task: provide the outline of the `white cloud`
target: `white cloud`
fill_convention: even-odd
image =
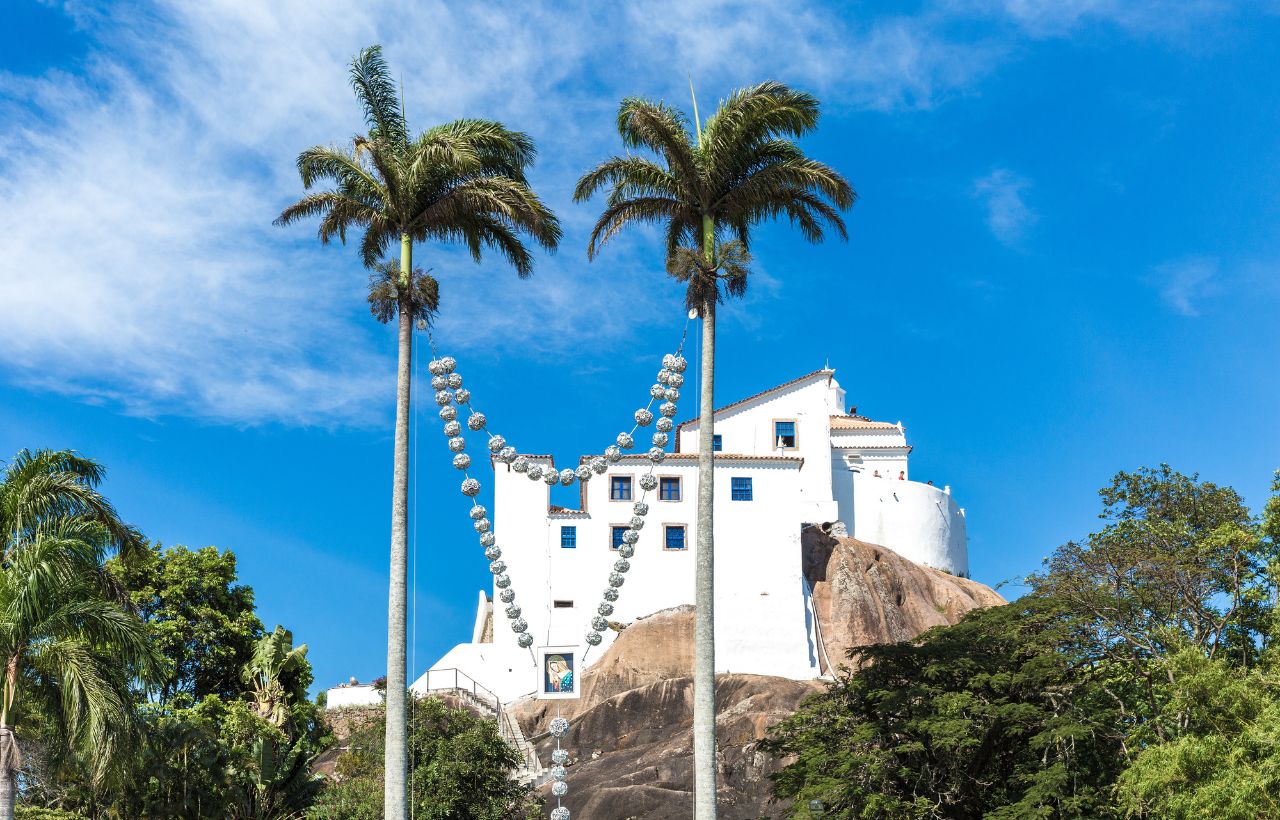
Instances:
[[[716,98],[743,82],[772,76],[816,91],[829,105],[884,111],[925,108],[968,90],[1006,56],[1008,45],[968,33],[962,42],[946,33],[953,15],[944,3],[916,14],[845,23],[837,12],[779,2],[657,0],[619,10],[597,4],[453,4],[444,2],[292,0],[270,3],[162,0],[146,8],[77,0],[64,5],[97,44],[82,78],[58,73],[32,79],[0,74],[0,211],[21,215],[0,237],[0,367],[17,380],[150,414],[176,413],[238,423],[369,423],[386,413],[387,342],[363,310],[363,275],[351,249],[319,248],[307,230],[271,228],[273,215],[300,191],[292,159],[307,144],[343,141],[361,126],[344,67],[358,48],[380,41],[404,83],[412,126],[463,116],[494,116],[532,133],[542,150],[534,183],[566,222],[562,252],[540,262],[534,280],[521,284],[496,259],[480,268],[450,252],[426,249],[417,257],[446,281],[441,331],[462,345],[562,352],[635,337],[638,327],[680,319],[679,294],[665,281],[641,232],[588,266],[581,251],[597,206],[573,206],[569,192],[578,172],[618,149],[612,121],[618,98],[637,93],[686,103],[686,71],[695,75],[705,114]],[[993,231],[1009,242],[1035,217],[1023,201],[1021,183],[992,176],[983,190]],[[1031,20],[1026,2],[1011,12]]]
[[[1236,5],[1226,0],[1143,0],[1137,3],[1130,0],[943,0],[942,6],[954,15],[985,15],[1002,18],[1012,23],[1032,37],[1066,37],[1091,24],[1108,25],[1134,35],[1181,39],[1186,34],[1206,35],[1206,25],[1232,14]]]
[[[1030,181],[1005,168],[997,168],[985,176],[975,180],[972,190],[973,196],[981,202],[985,208],[987,225],[997,239],[1007,245],[1017,244],[1025,235],[1027,231],[1038,219],[1038,215],[1026,202],[1025,193],[1031,186]]]
[[[1153,281],[1160,291],[1161,298],[1173,310],[1183,316],[1196,317],[1200,315],[1200,304],[1219,291],[1220,265],[1218,259],[1207,257],[1191,257],[1162,263],[1153,270]]]

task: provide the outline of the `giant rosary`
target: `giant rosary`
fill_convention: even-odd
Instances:
[[[622,459],[624,450],[634,450],[639,429],[655,425],[647,455],[650,470],[639,477],[640,497],[633,505],[633,513],[599,603],[585,633],[585,642],[592,647],[599,645],[623,586],[649,507],[644,498],[659,485],[653,470],[665,460],[684,377],[689,362],[682,356],[688,324],[675,352],[664,355],[655,383],[649,388],[649,402],[633,414],[634,424],[629,432],[621,432],[602,454],[583,459],[578,468],[557,470],[532,463],[502,436],[489,432],[487,417],[473,406],[470,391],[465,388],[454,356],[437,356],[428,364],[434,396],[452,457],[452,465],[465,475],[459,490],[473,502],[469,513],[483,549],[518,646],[529,649],[534,642],[516,595],[485,507],[474,500],[481,490],[481,483],[467,472],[472,464],[458,408],[467,410],[466,429],[487,434],[490,456],[533,481],[540,480],[550,486],[588,482]],[[569,820],[569,810],[558,802],[569,791],[565,779],[568,754],[560,748],[560,739],[569,731],[569,721],[557,715],[548,728],[558,744],[552,758],[552,793],[558,801],[550,816],[554,820]],[[655,402],[660,402],[656,418],[652,409]]]

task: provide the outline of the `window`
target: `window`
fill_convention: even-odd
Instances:
[[[722,436],[719,434],[713,434],[712,438],[713,438],[712,446],[713,452],[722,452]]]
[[[617,501],[628,501],[632,500],[632,480],[631,476],[612,476],[610,480],[610,500]]]
[[[570,549],[576,548],[576,526],[565,525],[561,527],[561,542],[560,547]]]
[[[659,499],[663,501],[681,501],[681,479],[678,477],[659,477]]]
[[[574,604],[572,600],[553,600],[553,608],[573,608]]]
[[[629,527],[625,525],[613,525],[611,528],[611,539],[610,546],[612,550],[619,550],[624,543],[624,535]]]
[[[796,425],[796,421],[774,421],[774,429],[775,447],[778,449],[795,449],[797,446]]]
[[[664,548],[668,550],[685,550],[687,546],[686,539],[686,529],[684,525],[665,525],[664,530]]]
[[[749,501],[753,500],[753,486],[751,477],[733,477],[731,480],[731,499],[737,501]]]

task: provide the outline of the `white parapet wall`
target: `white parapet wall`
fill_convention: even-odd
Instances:
[[[380,706],[384,701],[383,695],[371,684],[358,684],[354,685],[343,685],[327,690],[326,709],[337,709],[357,707]]]
[[[859,540],[884,546],[917,563],[966,577],[969,573],[965,514],[946,489],[914,481],[871,477],[859,472],[853,476],[853,521],[845,521],[851,535]]]

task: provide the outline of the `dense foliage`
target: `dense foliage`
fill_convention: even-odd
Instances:
[[[796,758],[775,777],[776,795],[794,801],[790,815],[858,818],[1085,817],[1234,818],[1280,817],[1280,753],[1277,748],[1280,702],[1280,655],[1276,655],[1280,494],[1272,498],[1259,522],[1234,491],[1163,468],[1120,473],[1102,492],[1102,530],[1058,549],[1031,583],[1033,592],[1008,606],[971,613],[956,626],[932,630],[911,643],[863,648],[852,653],[855,667],[775,729],[768,747]]]
[[[129,561],[112,560],[107,568],[125,587],[161,659],[148,687],[135,688],[130,701],[140,741],[132,753],[116,762],[128,772],[129,788],[102,789],[89,780],[80,757],[55,756],[30,758],[25,769],[25,797],[29,803],[73,809],[88,817],[137,818],[262,818],[287,816],[306,807],[320,787],[309,767],[330,740],[319,709],[306,695],[312,679],[305,646],[294,648],[291,634],[280,627],[266,634],[254,610],[252,589],[238,583],[235,555],[210,547],[199,550],[153,545],[137,550]]]
[[[148,544],[95,489],[105,473],[100,465],[69,452],[23,452],[7,467],[0,482],[0,522],[5,560],[0,563],[0,647],[7,662],[0,709],[0,763],[7,762],[19,801],[12,816],[29,820],[93,820],[97,818],[345,818],[382,818],[383,719],[370,721],[349,740],[338,762],[338,780],[328,787],[316,770],[317,757],[334,743],[319,705],[306,697],[313,680],[306,650],[280,625],[266,632],[255,610],[253,589],[239,582],[234,554],[211,547],[196,550]],[[520,762],[491,722],[433,700],[416,702],[409,737],[416,816],[427,818],[520,818],[539,814],[531,790],[507,777]]]
[[[508,777],[522,761],[514,749],[501,738],[494,721],[484,719],[463,708],[453,708],[436,698],[426,698],[415,701],[409,724],[410,794],[415,816],[427,820],[512,820],[542,817],[539,803],[530,788]],[[382,817],[382,792],[384,731],[381,721],[354,731],[336,765],[336,782],[323,793],[306,815],[309,820],[377,820]]]

